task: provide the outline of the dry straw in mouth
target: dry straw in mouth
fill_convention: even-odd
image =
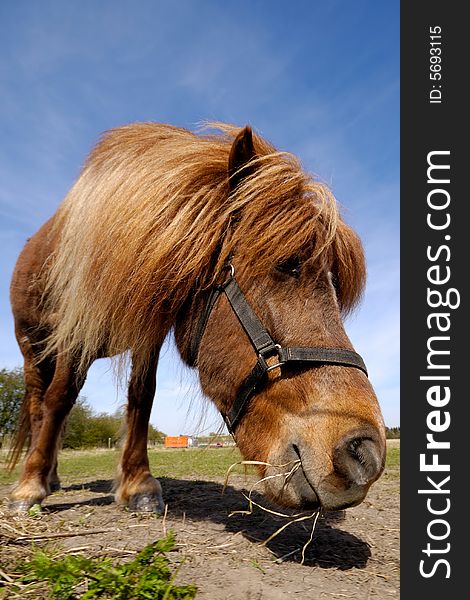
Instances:
[[[284,477],[283,489],[288,485],[293,475],[301,466],[301,461],[299,459],[280,465],[275,465],[262,461],[256,461],[252,460],[236,462],[229,467],[227,471],[222,493],[225,491],[230,475],[235,467],[239,465],[259,465],[271,467],[278,469],[284,469],[291,466],[290,470],[283,472],[270,475],[256,481],[249,490],[248,495],[242,492],[242,494],[248,502],[248,509],[234,511],[229,514],[229,517],[238,514],[245,515],[249,515],[253,514],[253,507],[255,506],[265,512],[283,518],[290,520],[279,528],[259,545],[265,546],[282,532],[290,526],[295,523],[312,519],[312,526],[309,538],[302,548],[297,548],[282,557],[278,558],[276,562],[281,562],[301,550],[301,566],[305,561],[305,553],[307,548],[311,543],[313,539],[316,526],[320,513],[320,508],[312,513],[305,514],[304,512],[298,513],[291,515],[273,510],[261,505],[252,499],[252,494],[256,486],[268,480],[280,477]]]

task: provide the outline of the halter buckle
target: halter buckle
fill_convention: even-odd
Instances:
[[[280,359],[279,351],[282,347],[278,344],[275,344],[263,349],[259,351],[259,357],[263,362],[265,366],[265,372],[268,373],[273,370],[282,366],[285,362]],[[276,356],[278,358],[278,362],[273,365],[268,365],[267,358],[274,357]]]

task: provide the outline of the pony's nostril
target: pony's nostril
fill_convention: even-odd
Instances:
[[[356,437],[347,439],[339,444],[336,449],[333,456],[333,462],[336,472],[347,479],[353,484],[362,485],[368,484],[375,480],[379,476],[383,469],[383,453],[380,446],[376,441],[369,437]]]

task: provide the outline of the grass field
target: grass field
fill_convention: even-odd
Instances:
[[[224,476],[230,466],[242,459],[237,447],[229,448],[179,449],[175,450],[163,449],[149,449],[149,456],[152,473],[156,476],[179,478]],[[68,483],[79,483],[84,476],[99,479],[113,479],[119,459],[119,452],[115,450],[99,450],[67,451],[61,452],[59,459],[59,470],[61,477],[65,478]],[[400,449],[399,440],[391,440],[387,447],[387,457],[386,468],[393,471],[398,470],[400,462]],[[0,451],[0,484],[12,483],[19,477],[19,466],[11,473],[6,470],[6,451]],[[245,466],[238,466],[236,472],[244,473]]]

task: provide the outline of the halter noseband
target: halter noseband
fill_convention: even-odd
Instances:
[[[249,404],[251,398],[268,383],[268,373],[275,368],[279,368],[286,364],[307,365],[311,367],[328,364],[358,368],[368,375],[365,364],[361,356],[355,352],[347,349],[339,348],[305,347],[282,347],[273,340],[247,301],[234,276],[234,268],[230,264],[231,274],[223,284],[213,286],[204,310],[198,322],[190,342],[189,361],[190,366],[196,365],[200,343],[212,311],[220,295],[224,293],[258,356],[257,362],[251,372],[242,383],[239,388],[234,402],[227,414],[222,415],[229,431],[233,434]],[[268,364],[267,360],[274,357],[278,360],[275,364]]]

